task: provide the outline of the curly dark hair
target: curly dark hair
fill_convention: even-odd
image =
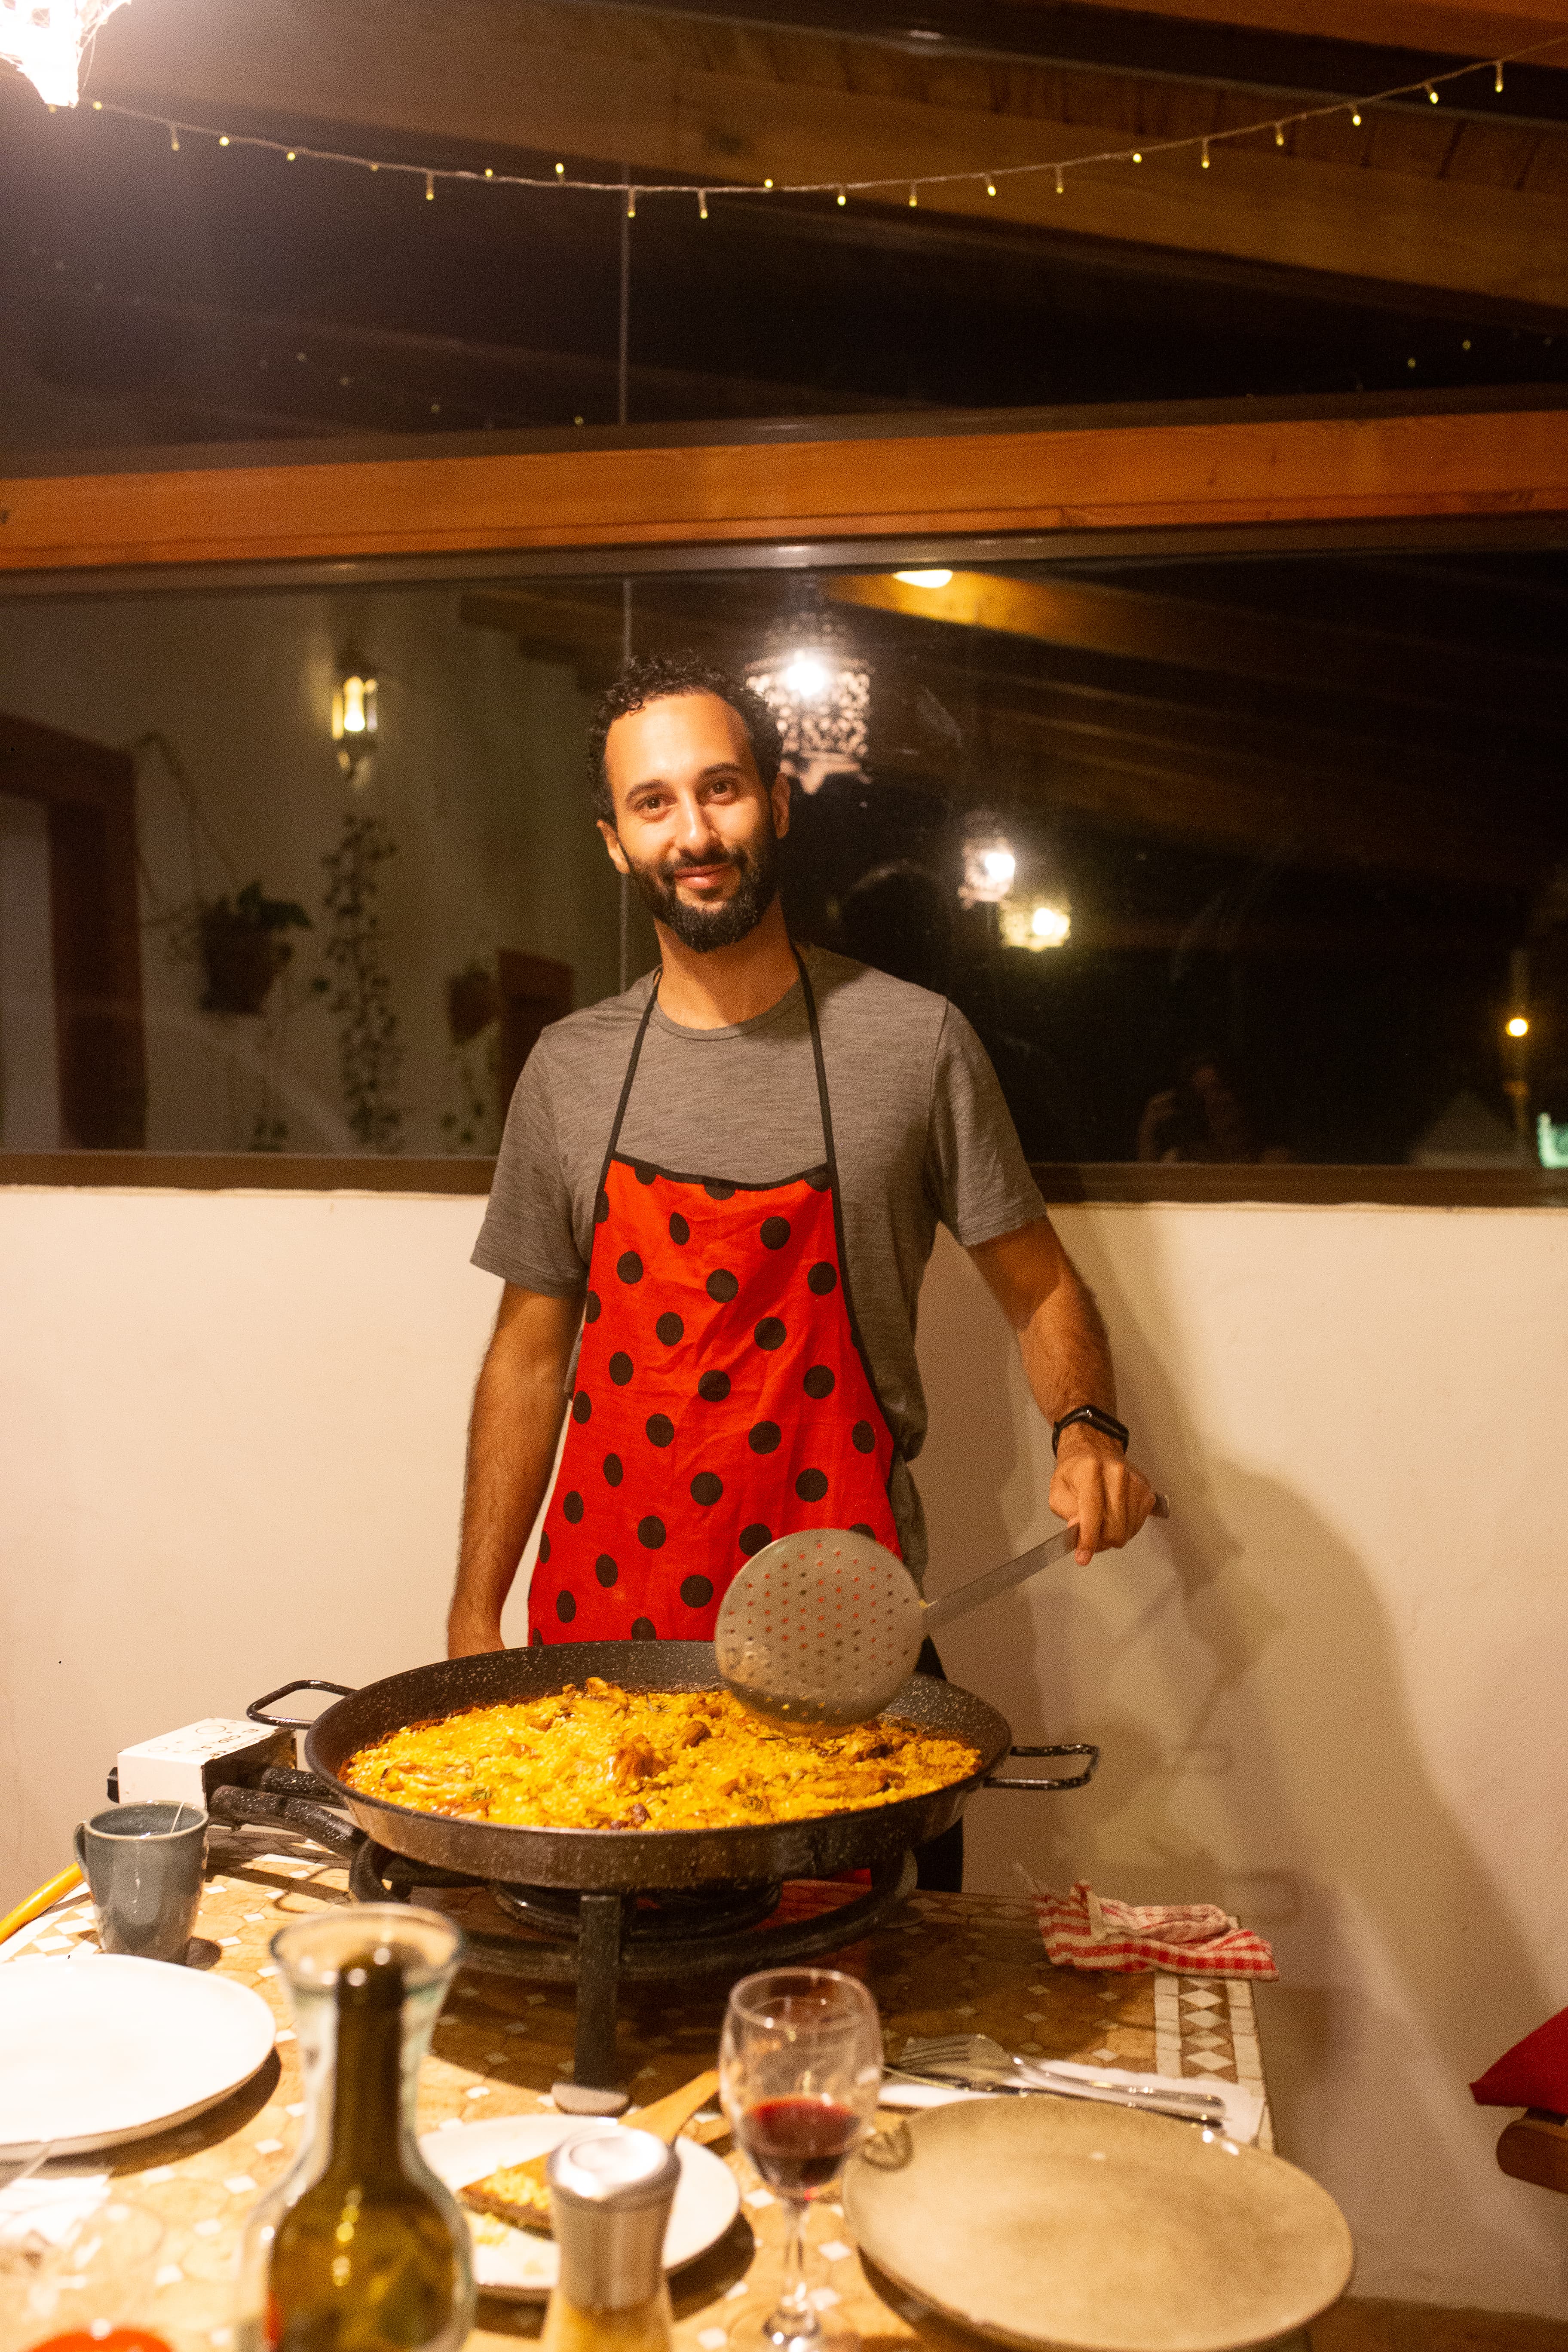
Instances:
[[[763,786],[770,789],[778,773],[783,755],[781,737],[773,713],[762,697],[692,651],[685,650],[671,655],[633,658],[624,667],[601,700],[589,730],[587,748],[589,781],[595,815],[606,822],[614,822],[614,807],[605,764],[605,743],[614,721],[659,699],[687,695],[711,694],[730,705],[741,717]]]

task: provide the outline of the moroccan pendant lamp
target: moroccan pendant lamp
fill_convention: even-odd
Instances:
[[[748,667],[745,682],[767,702],[780,726],[785,764],[807,794],[815,793],[831,773],[867,776],[872,669],[840,615],[824,607],[814,588],[805,604],[769,628],[761,656]]]
[[[127,0],[0,0],[0,60],[15,66],[34,86],[47,106],[74,108],[79,101],[80,60],[104,21]]]

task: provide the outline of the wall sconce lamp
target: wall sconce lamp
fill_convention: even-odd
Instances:
[[[332,698],[331,732],[342,771],[357,790],[369,781],[364,772],[377,747],[377,683],[369,665],[357,651],[344,653]]]

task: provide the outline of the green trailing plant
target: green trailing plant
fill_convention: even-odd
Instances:
[[[491,1150],[497,1147],[496,1085],[500,997],[496,972],[476,957],[459,972],[448,976],[446,984],[447,1024],[451,1047],[448,1063],[448,1108],[441,1116],[440,1128],[447,1149],[460,1152]]]
[[[348,1126],[365,1150],[388,1154],[402,1150],[405,1113],[394,1093],[404,1056],[378,907],[380,870],[397,850],[382,819],[350,809],[337,846],[323,860],[328,883],[323,898],[330,922],[323,951],[329,972],[314,983],[337,1025],[341,1087]]]

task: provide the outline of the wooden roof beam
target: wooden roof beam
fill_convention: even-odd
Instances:
[[[1016,763],[1028,797],[1111,827],[1261,858],[1285,846],[1292,858],[1321,870],[1376,870],[1489,895],[1527,889],[1549,854],[1549,832],[1533,814],[1518,810],[1500,826],[1495,800],[1464,802],[1450,763],[1443,766],[1447,793],[1425,775],[1417,782],[1379,772],[1366,756],[1319,739],[1293,758],[1281,730],[1215,721],[1200,732],[1129,702],[1104,698],[1096,720],[1089,720],[1047,688],[1035,694],[1026,680],[987,680],[987,730],[991,751]],[[618,666],[621,635],[619,600],[542,588],[470,592],[461,608],[467,623],[511,633],[522,656],[569,662],[587,683],[599,684]],[[692,646],[734,667],[744,658],[733,623],[655,607],[638,616],[638,643],[645,652]]]
[[[1541,833],[1503,835],[1482,809],[1470,817],[1415,786],[1369,785],[1360,776],[1286,769],[1273,762],[1237,758],[1223,762],[1156,746],[1107,745],[1099,754],[1021,710],[993,714],[992,750],[1012,760],[1028,779],[1027,792],[1047,808],[1066,808],[1117,831],[1131,831],[1258,858],[1284,851],[1289,860],[1322,871],[1373,870],[1485,894],[1526,891],[1539,878],[1548,849]]]
[[[1311,38],[1446,51],[1453,55],[1489,57],[1522,49],[1568,30],[1568,8],[1557,0],[1138,0],[1138,13],[1204,24],[1230,26]],[[1114,14],[1124,13],[1127,0],[1079,0],[1079,4]],[[1047,16],[1057,0],[1025,0]],[[1567,43],[1555,62],[1568,63]]]
[[[1316,692],[1481,711],[1534,709],[1556,719],[1568,697],[1568,667],[1366,631],[1079,580],[1020,578],[956,570],[944,585],[923,587],[889,573],[836,575],[826,589],[832,600],[953,626],[976,628],[1133,660],[1307,688]]]
[[[734,33],[718,71],[687,20],[577,8],[565,12],[471,0],[454,12],[384,0],[371,44],[353,11],[314,11],[305,41],[292,0],[247,0],[244,9],[193,12],[180,0],[142,0],[111,18],[97,44],[93,95],[201,121],[245,109],[300,127],[330,117],[360,124],[373,153],[377,132],[568,156],[625,157],[641,180],[825,183],[957,173],[973,176],[923,191],[925,209],[1448,291],[1546,313],[1568,310],[1568,218],[1557,140],[1545,167],[1525,153],[1510,164],[1434,163],[1426,121],[1370,123],[1362,134],[1327,125],[1277,152],[1271,141],[1216,146],[1207,173],[1191,152],[1162,155],[1157,140],[1219,130],[1243,100],[1166,85],[1118,85],[1131,113],[1110,126],[1103,108],[1068,121],[1034,82],[1011,111],[1009,75],[960,61],[912,86],[904,61],[865,43]],[[1151,143],[1146,163],[1083,167],[1059,199],[1050,173],[1008,179],[1006,170],[1131,146],[1142,135]],[[899,203],[903,185],[889,184],[879,200]]]

